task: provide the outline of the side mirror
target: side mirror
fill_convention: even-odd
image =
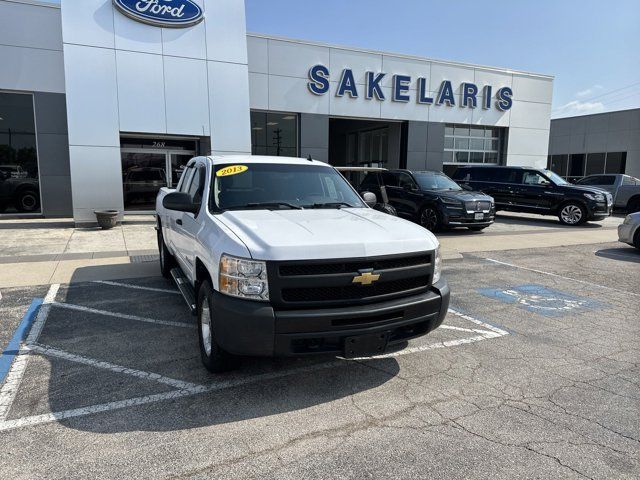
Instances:
[[[163,199],[163,207],[169,210],[177,211],[196,214],[199,212],[201,205],[193,202],[191,198],[187,193],[181,192],[173,192],[166,195]]]
[[[362,197],[364,201],[369,207],[374,207],[377,203],[377,197],[374,193],[370,192],[362,192]]]

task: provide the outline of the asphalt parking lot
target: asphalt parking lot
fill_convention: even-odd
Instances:
[[[469,254],[444,266],[452,291],[451,310],[441,329],[383,357],[350,361],[329,357],[290,359],[244,359],[237,371],[217,377],[206,373],[199,360],[195,323],[173,286],[160,278],[2,289],[0,341],[11,363],[0,391],[0,470],[5,478],[63,477],[68,478],[355,478],[638,478],[640,474],[640,312],[640,252],[615,243]],[[33,322],[22,349],[15,342],[28,316]]]

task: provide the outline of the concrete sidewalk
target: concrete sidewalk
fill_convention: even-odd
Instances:
[[[0,288],[142,277],[159,275],[154,216],[143,216],[127,216],[122,224],[112,230],[104,231],[97,228],[74,228],[72,219],[58,220],[33,219],[27,220],[0,220]],[[616,242],[617,238],[617,226],[623,221],[622,217],[611,217],[602,222],[589,223],[578,227],[567,227],[560,224],[556,218],[516,214],[504,214],[500,213],[495,224],[482,232],[473,232],[463,229],[438,234],[445,261],[459,259],[466,253]]]
[[[158,269],[156,260],[157,256],[155,217],[149,216],[125,216],[125,221],[114,229],[105,231],[98,228],[75,228],[72,219],[55,220],[37,219],[0,221],[0,287],[24,286],[57,283],[65,283],[122,278],[131,278],[156,275]]]

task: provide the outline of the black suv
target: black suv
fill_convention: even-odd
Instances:
[[[600,189],[578,186],[569,183],[553,172],[548,170],[523,167],[478,166],[463,166],[458,168],[453,177],[459,183],[484,192],[492,196],[495,200],[497,209],[518,212],[535,213],[545,215],[557,215],[561,223],[568,225],[577,225],[590,220],[602,220],[611,214],[612,206],[612,196]]]
[[[450,227],[466,227],[472,230],[481,230],[494,223],[495,209],[493,198],[482,193],[465,190],[443,173],[431,171],[392,170],[369,174],[363,180],[359,190],[374,192],[380,199],[380,186],[384,184],[389,202],[396,210],[399,216],[416,222],[432,231]]]

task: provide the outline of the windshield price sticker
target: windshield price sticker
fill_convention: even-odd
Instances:
[[[222,177],[234,175],[242,173],[248,170],[248,167],[244,165],[233,165],[221,169],[216,172],[216,177]]]

